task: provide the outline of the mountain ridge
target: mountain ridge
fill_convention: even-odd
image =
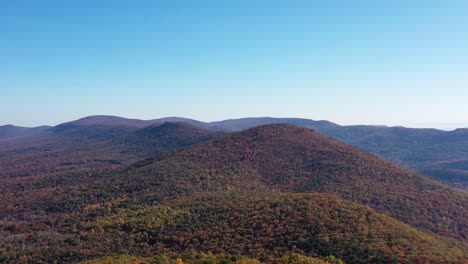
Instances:
[[[287,123],[301,126],[315,130],[324,135],[329,136],[344,143],[354,146],[411,170],[427,175],[441,182],[461,189],[468,190],[468,169],[460,169],[456,166],[451,166],[446,164],[453,164],[462,160],[468,164],[468,134],[464,128],[447,131],[435,129],[427,129],[407,128],[399,126],[395,127],[357,125],[351,126],[342,126],[325,120],[317,121],[300,118],[253,117],[210,122],[205,122],[179,117],[171,117],[148,120],[129,119],[113,116],[89,116],[87,117],[55,126],[33,135],[34,137],[55,131],[64,131],[68,129],[71,134],[75,128],[75,135],[83,135],[95,139],[105,140],[131,131],[138,128],[162,123],[166,121],[179,121],[216,131],[237,131],[260,125],[275,123]],[[15,140],[18,137],[2,138],[0,130],[0,142]],[[29,139],[33,136],[27,136],[20,139]],[[95,133],[94,129],[101,130]]]

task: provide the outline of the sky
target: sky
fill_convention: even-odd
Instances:
[[[53,125],[91,115],[106,114],[131,118],[152,119],[167,116],[181,116],[206,121],[253,116],[297,117],[331,121],[339,124],[400,125],[415,127],[468,127],[468,0],[441,1],[437,0],[351,1],[241,0],[157,1],[82,0],[78,1],[26,0],[0,0],[0,123],[26,126]]]

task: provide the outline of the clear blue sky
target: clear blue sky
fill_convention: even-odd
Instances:
[[[183,116],[207,121],[250,116],[304,117],[314,119],[325,119],[342,124],[378,124],[420,126],[451,124],[468,124],[468,0],[382,1],[273,1],[238,0],[188,1],[109,1],[83,0],[77,1],[15,0],[0,2],[0,125],[9,123],[28,126],[58,123],[94,114],[107,114],[146,119],[168,116]]]

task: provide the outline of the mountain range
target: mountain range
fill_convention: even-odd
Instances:
[[[468,260],[468,194],[417,173],[415,167],[402,168],[390,160],[398,158],[415,166],[433,164],[435,159],[443,157],[460,161],[450,163],[462,171],[466,135],[463,129],[447,132],[430,129],[410,129],[398,127],[340,126],[330,122],[299,119],[251,118],[208,123],[188,119],[168,118],[147,121],[105,116],[94,116],[24,134],[9,133],[0,143],[0,263],[74,263],[82,261],[93,263],[124,263],[131,260],[137,263],[244,263],[464,263]],[[411,154],[409,150],[425,152]],[[396,148],[391,142],[400,142]]]
[[[434,129],[420,129],[400,127],[372,126],[359,125],[353,126],[341,126],[328,121],[318,121],[296,118],[272,118],[268,117],[233,119],[208,123],[191,119],[176,117],[171,117],[149,120],[130,119],[113,116],[92,116],[51,127],[44,126],[33,128],[16,127],[11,125],[0,127],[0,143],[26,137],[50,135],[62,131],[67,132],[69,137],[73,132],[83,136],[88,132],[87,138],[93,137],[92,133],[103,140],[115,137],[117,133],[124,134],[129,131],[148,126],[161,124],[165,122],[182,122],[213,131],[234,132],[261,125],[279,123],[291,124],[312,129],[323,135],[328,136],[342,142],[356,147],[406,168],[427,176],[435,180],[463,190],[468,190],[468,129],[462,128],[451,131],[446,131]]]

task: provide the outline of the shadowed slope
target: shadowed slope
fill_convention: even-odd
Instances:
[[[164,151],[171,150],[188,146],[213,139],[222,135],[220,132],[215,132],[186,123],[178,122],[164,122],[166,123],[148,126],[121,138],[115,139],[116,144],[124,145],[124,152],[132,152],[140,155],[144,152],[146,156],[154,156],[154,154]]]

